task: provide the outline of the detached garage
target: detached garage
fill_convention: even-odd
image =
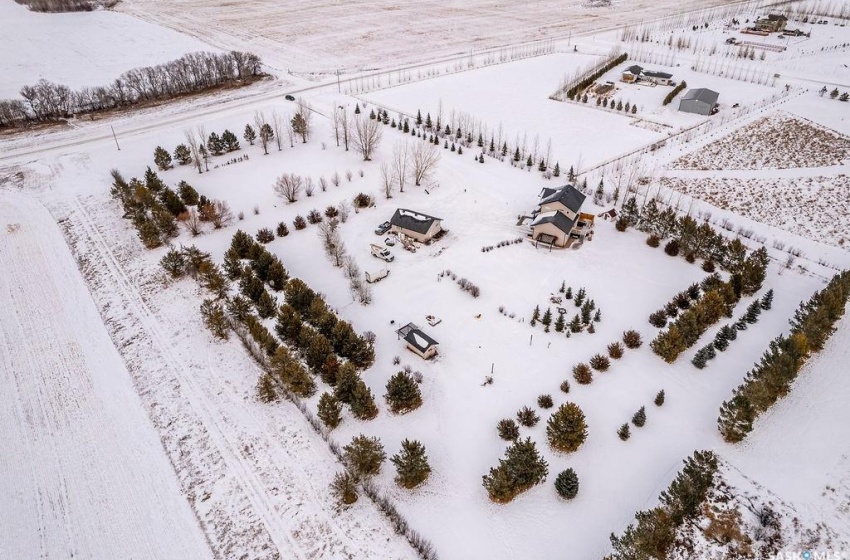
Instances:
[[[684,112],[708,116],[714,113],[717,105],[717,101],[719,97],[719,93],[705,88],[697,88],[689,91],[680,99],[679,111]]]

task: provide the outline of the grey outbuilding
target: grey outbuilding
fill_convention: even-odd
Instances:
[[[696,88],[689,91],[681,98],[679,106],[679,111],[684,112],[708,116],[716,112],[716,108],[719,97],[719,93],[705,88]]]

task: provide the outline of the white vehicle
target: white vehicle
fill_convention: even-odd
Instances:
[[[365,273],[366,281],[369,283],[375,283],[388,276],[389,274],[389,270],[385,268],[380,270],[372,272],[366,271]]]
[[[374,257],[378,258],[387,262],[392,262],[394,259],[394,257],[387,248],[374,244],[370,244],[371,253]]]

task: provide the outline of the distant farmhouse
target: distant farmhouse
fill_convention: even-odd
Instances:
[[[441,219],[406,209],[398,208],[390,220],[391,231],[404,235],[422,243],[428,243],[442,232]]]
[[[567,185],[558,189],[542,189],[540,201],[531,221],[532,239],[536,242],[540,242],[559,247],[567,247],[574,240],[583,240],[592,232],[593,216],[581,213],[580,210],[586,197],[572,185]]]
[[[756,20],[754,27],[756,31],[769,32],[780,32],[785,30],[787,23],[787,17],[780,14],[770,14],[767,18],[763,18]]]
[[[697,88],[688,91],[682,98],[679,105],[679,111],[707,116],[713,114],[716,110],[719,93],[705,88]]]
[[[437,355],[438,342],[422,331],[418,326],[411,322],[396,331],[399,338],[406,342],[407,348],[424,359],[430,359]]]
[[[627,68],[622,72],[621,81],[628,83],[634,83],[641,82],[650,83],[658,85],[673,85],[672,74],[644,69],[640,66],[634,65]]]

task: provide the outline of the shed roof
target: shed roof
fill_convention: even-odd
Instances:
[[[421,352],[427,351],[430,347],[438,345],[439,343],[419,329],[420,328],[411,322],[396,331],[398,335]]]
[[[713,106],[716,103],[719,97],[719,93],[705,88],[697,88],[689,90],[682,98],[682,101],[689,100],[697,100]]]
[[[540,205],[546,204],[554,202],[559,202],[572,211],[577,213],[580,209],[586,197],[573,186],[568,184],[541,200]]]
[[[531,224],[532,227],[544,224],[552,224],[561,231],[567,234],[569,234],[575,223],[576,219],[571,219],[561,212],[557,211],[551,211],[539,214]]]
[[[427,233],[435,221],[439,221],[442,219],[406,209],[398,208],[392,217],[390,222],[393,226],[423,234]]]

